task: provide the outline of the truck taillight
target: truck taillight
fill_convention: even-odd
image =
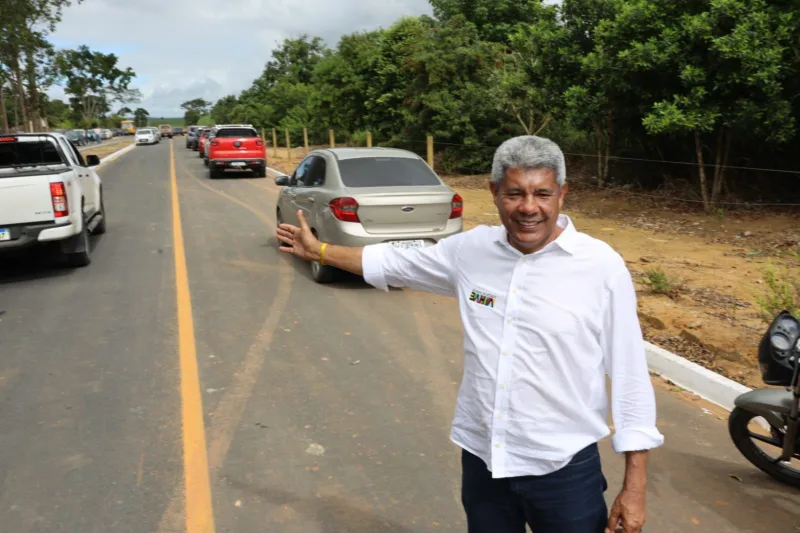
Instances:
[[[451,200],[451,210],[450,219],[461,218],[463,214],[463,199],[456,193]]]
[[[360,222],[357,212],[359,206],[356,200],[350,197],[343,197],[332,199],[329,205],[334,217],[341,221],[352,222]]]
[[[50,184],[50,189],[53,208],[55,217],[64,217],[69,215],[69,209],[67,196],[64,184],[63,182],[54,182]]]

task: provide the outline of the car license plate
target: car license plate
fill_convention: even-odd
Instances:
[[[233,162],[232,161],[231,166],[237,167],[241,167],[245,166],[245,163],[243,162]]]
[[[391,244],[399,248],[420,248],[424,247],[424,240],[408,240],[406,241],[391,241]]]
[[[0,229],[0,241],[7,241],[11,240],[10,230],[6,229]]]

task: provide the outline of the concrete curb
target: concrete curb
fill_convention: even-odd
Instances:
[[[751,391],[751,389],[688,360],[646,341],[645,346],[648,365],[651,371],[671,381],[677,385],[717,405],[730,411],[734,408],[734,399],[741,394]]]
[[[275,169],[269,168],[271,167],[266,167],[266,169],[267,171],[275,174],[276,176],[274,177],[277,177],[285,175],[285,174]]]
[[[100,163],[101,164],[94,168],[99,168],[105,164],[116,159],[122,155],[134,149],[137,144],[133,143],[112,153],[101,159]]]

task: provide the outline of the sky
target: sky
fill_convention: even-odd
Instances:
[[[117,54],[120,68],[131,67],[138,75],[132,86],[143,93],[142,102],[128,107],[144,107],[152,117],[176,117],[184,115],[180,103],[200,96],[212,102],[223,96],[245,90],[261,73],[273,50],[286,38],[296,38],[303,34],[321,37],[332,47],[343,34],[386,27],[402,16],[432,14],[427,0],[84,0],[82,4],[67,8],[51,40],[57,48],[72,48],[85,44],[94,50]],[[58,86],[47,91],[52,98],[64,98],[64,93]]]

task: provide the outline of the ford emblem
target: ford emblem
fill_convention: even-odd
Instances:
[[[404,212],[409,213],[413,211],[414,211],[414,207],[410,206],[406,206],[402,208],[403,213]]]

